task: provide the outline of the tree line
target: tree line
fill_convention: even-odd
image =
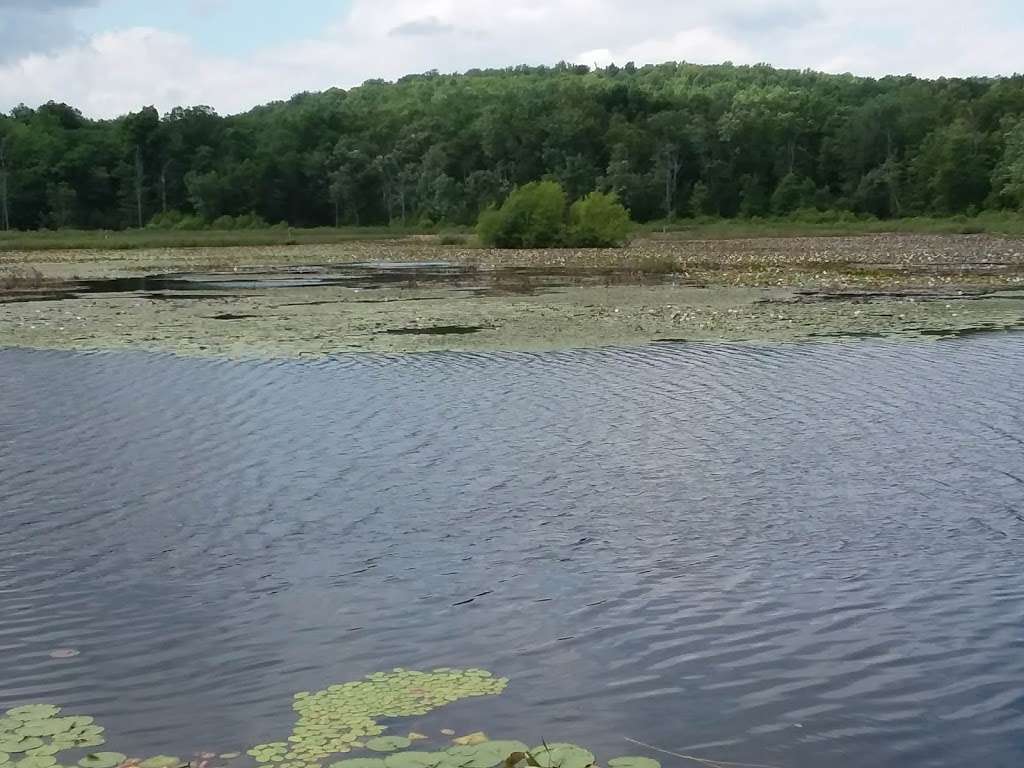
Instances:
[[[118,229],[150,225],[186,228],[215,222],[286,223],[292,226],[470,224],[492,205],[499,208],[513,190],[535,181],[556,181],[572,201],[596,191],[614,193],[637,222],[693,216],[749,217],[782,216],[804,209],[889,217],[965,214],[994,209],[1019,209],[1024,203],[1024,77],[925,80],[906,76],[877,79],[750,66],[670,64],[593,68],[570,65],[408,76],[396,82],[370,81],[354,89],[302,94],[237,115],[222,116],[206,106],[176,108],[162,116],[152,106],[114,120],[91,120],[67,104],[49,103],[36,109],[20,106],[0,118],[0,229]]]

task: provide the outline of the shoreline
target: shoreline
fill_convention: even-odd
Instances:
[[[418,239],[354,242],[338,245],[91,252],[61,251],[0,254],[0,282],[8,275],[7,291],[0,290],[0,347],[78,350],[131,349],[228,358],[319,357],[355,352],[396,353],[435,351],[533,351],[631,346],[670,342],[783,342],[869,338],[941,338],[1024,327],[1024,241],[981,236],[905,235],[704,241],[647,239],[618,250],[501,251],[444,246]]]

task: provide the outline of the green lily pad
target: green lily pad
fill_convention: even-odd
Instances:
[[[398,736],[380,737],[371,739],[366,742],[366,748],[373,751],[382,752],[391,752],[407,748],[411,745],[411,741],[407,738]]]
[[[52,756],[39,756],[35,757],[27,757],[14,764],[16,768],[51,768],[56,765],[56,759]]]
[[[551,744],[546,746],[541,746],[531,750],[531,754],[541,768],[587,768],[594,764],[595,758],[592,753],[576,745],[568,744]]]
[[[626,756],[612,759],[608,761],[609,768],[661,768],[661,764],[659,761],[645,757]]]
[[[11,753],[23,753],[35,748],[43,746],[44,742],[40,739],[35,737],[26,737],[10,736],[0,740],[0,751]]]
[[[66,723],[56,719],[47,720],[31,721],[25,723],[15,731],[16,734],[25,737],[51,737],[66,732],[70,729]]]
[[[82,768],[114,768],[124,762],[127,758],[125,754],[113,752],[101,752],[97,753],[91,753],[79,761],[78,764]]]
[[[75,748],[93,748],[104,745],[106,743],[106,739],[100,735],[90,735],[75,739]]]
[[[61,710],[57,707],[51,705],[39,704],[34,704],[14,708],[7,711],[7,716],[24,722],[42,720],[56,716]]]
[[[50,743],[52,744],[45,744],[27,751],[25,755],[34,757],[39,756],[53,756],[59,753],[62,749],[59,745]]]
[[[327,768],[386,768],[386,764],[383,759],[373,758],[354,758],[333,763]]]
[[[387,768],[436,768],[441,762],[443,758],[443,754],[432,753],[419,751],[410,751],[408,752],[400,752],[386,757],[384,761]]]
[[[491,742],[481,743],[482,744],[457,746],[446,750],[445,757],[440,768],[450,768],[454,766],[461,768],[493,768],[505,760],[510,753],[504,754],[493,746]]]
[[[71,716],[62,719],[69,721],[69,730],[86,727],[94,724],[94,718],[90,716],[77,715],[75,716]]]
[[[4,765],[8,763],[10,759],[10,755],[4,752],[0,752],[0,765]]]
[[[123,753],[110,752],[89,753],[77,763],[82,768],[114,768],[122,763],[127,759]]]
[[[163,755],[157,755],[141,762],[139,768],[177,768],[183,764],[179,757]]]

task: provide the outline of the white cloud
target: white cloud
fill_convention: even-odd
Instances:
[[[1008,24],[996,16],[994,0],[937,8],[935,0],[743,0],[505,0],[352,0],[349,12],[316,39],[298,40],[243,56],[223,56],[204,51],[184,37],[155,29],[113,30],[62,50],[28,56],[0,65],[0,108],[55,99],[74,104],[90,115],[111,116],[152,103],[164,110],[179,104],[208,104],[223,112],[234,112],[299,91],[351,86],[371,77],[392,78],[429,69],[452,71],[478,67],[549,63],[562,59],[584,63],[646,63],[677,59],[700,62],[770,63],[783,66],[874,74],[915,72],[924,75],[996,74],[1024,70],[1024,50],[1018,44],[1024,23]]]

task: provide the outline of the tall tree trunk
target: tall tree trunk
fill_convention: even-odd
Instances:
[[[143,215],[142,204],[143,187],[144,169],[143,165],[141,145],[137,145],[135,156],[135,183],[137,224],[138,228],[142,230],[142,219]]]
[[[680,160],[678,147],[667,143],[663,148],[663,157],[665,177],[665,193],[664,202],[666,219],[673,220],[675,212],[675,197],[678,184],[678,179],[682,164]]]
[[[161,209],[163,214],[167,214],[167,190],[166,179],[167,169],[170,163],[170,161],[164,163],[161,169],[160,183],[161,185]]]
[[[10,227],[9,214],[8,191],[7,140],[6,137],[0,144],[0,225],[4,231],[9,231]]]

